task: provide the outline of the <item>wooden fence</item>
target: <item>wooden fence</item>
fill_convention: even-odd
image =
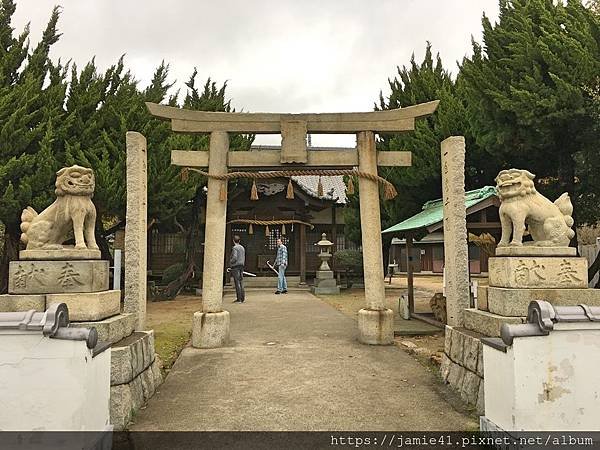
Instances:
[[[588,268],[595,261],[596,257],[600,251],[600,243],[595,244],[579,245],[579,254],[584,257],[588,260]],[[599,275],[598,272],[591,281],[589,279],[589,287],[594,287],[598,281]]]

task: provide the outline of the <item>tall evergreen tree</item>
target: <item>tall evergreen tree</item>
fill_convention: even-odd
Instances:
[[[16,258],[19,247],[20,231],[20,216],[23,208],[30,205],[39,211],[47,206],[53,194],[54,173],[61,165],[63,157],[61,138],[64,134],[63,106],[66,91],[65,74],[66,68],[59,63],[55,65],[48,58],[50,47],[60,38],[56,28],[59,15],[58,7],[54,9],[40,42],[31,51],[28,43],[29,27],[16,37],[10,22],[16,7],[13,0],[3,0],[0,5],[0,220],[6,229],[0,264],[0,292],[6,291],[8,262]]]
[[[600,208],[583,208],[582,198],[589,194],[590,184],[582,181],[590,176],[585,170],[589,160],[585,155],[595,153],[599,136],[594,124],[592,97],[586,87],[597,80],[600,69],[600,27],[591,10],[583,6],[580,0],[570,0],[565,3],[548,0],[500,0],[499,21],[493,25],[485,15],[483,21],[483,44],[473,43],[474,56],[464,60],[461,70],[469,118],[477,143],[492,158],[499,158],[502,168],[515,167],[526,168],[536,174],[540,190],[551,198],[565,191],[570,193],[575,209],[576,223],[597,221],[600,216]]]

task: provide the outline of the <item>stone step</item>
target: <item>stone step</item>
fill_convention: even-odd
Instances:
[[[100,321],[78,322],[74,322],[70,324],[70,327],[82,327],[86,328],[95,327],[98,333],[98,337],[99,341],[105,341],[113,344],[129,336],[133,333],[135,325],[135,315],[131,313],[122,313]]]
[[[109,290],[100,292],[57,294],[46,294],[46,310],[53,304],[65,303],[68,308],[70,321],[83,321],[85,322],[102,320],[119,314],[120,310],[121,290]]]
[[[464,310],[464,327],[469,330],[491,337],[500,337],[500,331],[503,324],[521,324],[526,322],[526,317],[519,317],[503,316],[480,310],[470,308]]]

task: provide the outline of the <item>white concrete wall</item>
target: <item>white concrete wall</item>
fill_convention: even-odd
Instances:
[[[16,331],[10,334],[3,332],[0,336],[0,431],[104,431],[109,425],[110,375],[110,348],[93,358],[92,353],[86,346],[86,342],[52,339],[42,336],[39,332],[35,333],[20,334]]]
[[[506,431],[556,431],[560,430],[579,431],[600,431],[600,323],[580,323],[560,324],[547,336],[515,338],[513,346],[508,348],[507,354],[484,345],[485,387],[485,417]]]

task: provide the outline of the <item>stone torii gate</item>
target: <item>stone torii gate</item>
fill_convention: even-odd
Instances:
[[[201,348],[213,348],[225,345],[229,338],[229,312],[222,309],[224,260],[227,202],[223,200],[222,191],[227,189],[227,181],[217,177],[227,174],[229,169],[240,170],[281,170],[347,168],[358,167],[358,172],[363,174],[360,179],[360,206],[366,306],[358,314],[359,340],[364,344],[384,345],[393,343],[393,312],[385,307],[384,273],[381,240],[381,228],[377,166],[411,166],[411,152],[377,152],[375,144],[375,134],[379,132],[402,132],[414,130],[415,119],[433,114],[439,104],[438,100],[400,109],[359,113],[289,114],[259,113],[236,113],[193,111],[150,103],[146,104],[152,115],[171,121],[172,131],[184,133],[210,133],[210,151],[172,150],[172,164],[190,168],[208,168],[208,181],[203,278],[203,310],[194,314],[192,345]],[[229,151],[229,133],[268,134],[282,134],[281,150],[266,150],[242,152]],[[341,151],[310,151],[306,145],[306,133],[357,133],[357,149]]]

